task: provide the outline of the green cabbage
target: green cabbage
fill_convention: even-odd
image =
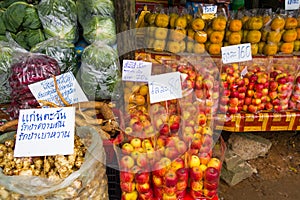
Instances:
[[[93,16],[87,23],[83,25],[83,36],[85,40],[89,43],[92,43],[96,41],[101,41],[106,43],[107,44],[112,45],[116,43],[116,34],[115,21],[113,18],[109,17],[97,16]]]
[[[3,18],[5,10],[4,9],[0,9],[0,35],[5,35],[6,31],[6,29],[4,21],[4,16]]]
[[[43,31],[40,29],[35,30],[27,29],[28,30],[21,31],[14,35],[12,35],[13,39],[22,47],[28,50],[35,45],[45,40],[45,37]]]
[[[77,2],[78,18],[80,23],[83,24],[93,16],[99,16],[97,15],[104,16],[108,16],[113,17],[114,15],[114,5],[112,0],[77,0]]]
[[[53,37],[39,43],[38,44],[31,48],[31,52],[38,53],[42,53],[47,55],[57,60],[58,63],[60,67],[61,72],[63,73],[71,71],[75,75],[77,71],[78,67],[78,64],[74,44],[67,40]]]
[[[118,56],[116,50],[109,46],[101,42],[95,42],[90,45],[84,49],[81,60],[82,64],[81,65],[79,75],[80,73],[80,79],[79,81],[82,88],[85,93],[90,99],[92,98],[96,100],[111,99],[112,94],[116,86],[120,79],[120,70]]]
[[[19,30],[32,29],[37,29],[41,28],[41,23],[36,9],[33,5],[25,3],[26,2],[16,2],[12,4],[11,4],[4,13],[4,19],[5,25],[7,30],[13,33],[17,33]]]
[[[47,39],[51,37],[59,37],[70,41],[75,43],[78,39],[77,18],[77,12],[76,3],[72,0],[41,0],[37,7],[39,16],[42,24],[44,28],[45,35]]]
[[[12,59],[13,51],[8,44],[8,43],[0,41],[0,103],[5,103],[9,102],[10,98],[10,93],[11,89],[10,88],[8,79],[10,74],[10,67]]]

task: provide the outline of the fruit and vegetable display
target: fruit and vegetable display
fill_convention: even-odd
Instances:
[[[182,53],[184,52],[202,54],[207,52],[211,55],[221,55],[221,47],[246,43],[251,43],[252,55],[266,55],[289,54],[296,54],[299,50],[299,11],[286,11],[282,10],[276,13],[269,9],[257,9],[225,12],[225,10],[210,14],[208,18],[207,14],[202,12],[203,8],[200,6],[197,13],[191,13],[189,9],[185,8],[180,9],[176,7],[166,8],[157,8],[141,16],[139,27],[144,29],[144,36],[146,40],[145,46],[155,51],[159,52],[164,51],[174,53]]]
[[[123,83],[124,93],[124,117],[125,125],[121,141],[118,137],[119,148],[117,148],[120,171],[120,184],[123,200],[132,199],[159,199],[163,200],[172,199],[182,199],[188,195],[193,199],[210,198],[216,198],[223,156],[225,149],[224,145],[220,142],[218,134],[214,133],[213,128],[213,120],[212,116],[215,111],[216,98],[214,98],[214,89],[218,89],[219,83],[218,70],[208,57],[200,61],[192,57],[188,59],[171,60],[153,70],[157,74],[178,71],[182,73],[183,80],[181,85],[183,92],[183,97],[179,99],[168,100],[155,103],[150,103],[149,96],[151,95],[148,84],[139,82],[126,81]]]

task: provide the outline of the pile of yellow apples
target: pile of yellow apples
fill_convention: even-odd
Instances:
[[[206,19],[201,15],[191,15],[177,9],[171,9],[158,12],[148,12],[144,17],[144,24],[146,27],[146,32],[144,36],[147,47],[159,52],[164,51],[174,53],[180,53],[184,52],[202,54],[207,51],[210,55],[220,55],[221,47],[231,45],[235,45],[245,43],[251,43],[252,55],[264,55],[291,54],[299,51],[300,45],[300,17],[294,14],[277,14],[271,13],[268,15],[252,14],[245,13],[244,15],[228,16],[218,13],[211,19]]]

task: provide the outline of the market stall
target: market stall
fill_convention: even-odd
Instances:
[[[222,130],[234,132],[269,131],[300,131],[300,67],[299,63],[300,31],[299,9],[283,9],[275,11],[268,8],[243,9],[242,1],[195,1],[160,1],[67,0],[16,1],[0,1],[0,101],[1,105],[0,146],[0,199],[16,198],[27,199],[57,199],[61,198],[80,199],[142,200],[147,199],[167,200],[188,199],[217,200],[220,177],[226,146],[221,134]]]

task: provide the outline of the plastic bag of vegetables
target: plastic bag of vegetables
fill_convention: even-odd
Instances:
[[[78,15],[78,19],[83,29],[83,37],[88,43],[92,43],[96,41],[102,41],[110,45],[114,45],[116,42],[116,27],[114,17],[114,8],[113,1],[109,0],[77,0]]]
[[[39,104],[33,95],[28,87],[30,84],[44,80],[50,78],[55,75],[60,75],[60,69],[57,61],[53,58],[44,54],[23,52],[15,52],[12,59],[11,68],[11,73],[9,77],[9,84],[11,88],[11,95],[10,93],[11,101],[7,111],[9,112],[11,118],[14,119],[18,118],[19,112],[20,109],[35,108],[40,105]]]
[[[37,10],[35,6],[24,2],[15,2],[10,5],[5,11],[3,15],[3,18],[6,29],[6,31],[10,32],[14,40],[18,42],[22,47],[28,50],[34,45],[46,39],[42,30],[42,25],[40,20],[38,14]]]
[[[6,160],[6,162],[1,162],[0,179],[0,199],[54,199],[95,199],[108,200],[108,184],[105,165],[106,157],[102,141],[99,135],[93,128],[87,127],[76,127],[76,135],[74,143],[74,153],[70,155],[63,155],[39,157],[27,157],[14,159],[13,155],[14,141],[14,131],[0,136],[0,147],[4,154],[0,160]],[[9,165],[17,160],[23,165]],[[61,177],[61,172],[68,173],[66,177]],[[20,174],[12,174],[17,171]],[[68,171],[61,169],[65,167]],[[4,173],[10,172],[10,175]]]
[[[71,71],[75,75],[78,70],[78,62],[74,44],[67,40],[58,38],[57,37],[53,37],[39,43],[33,47],[31,48],[31,52],[36,53],[42,53],[47,55],[55,59],[58,63],[59,64],[61,73],[63,73]]]
[[[78,40],[77,15],[77,11],[76,4],[74,0],[41,0],[37,7],[39,16],[43,27],[46,38],[57,37],[67,40],[74,43]]]
[[[0,103],[8,103],[10,100],[10,94],[11,90],[9,85],[8,80],[10,73],[10,67],[12,59],[13,54],[13,50],[10,47],[8,43],[0,41]]]
[[[82,54],[81,61],[81,66],[79,70],[79,82],[83,90],[89,99],[98,100],[111,99],[111,96],[117,84],[120,80],[120,69],[118,57],[116,50],[102,42],[98,41],[93,43],[85,48]]]

